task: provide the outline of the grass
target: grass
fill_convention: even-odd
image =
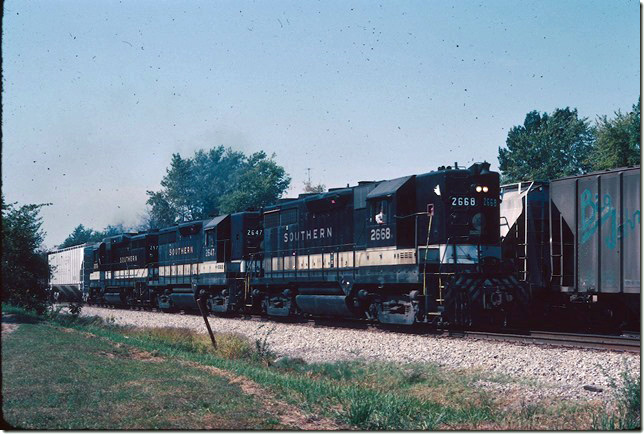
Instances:
[[[204,371],[184,367],[188,362],[195,366],[211,366],[256,383],[279,399],[308,413],[332,419],[345,426],[368,430],[465,429],[591,429],[609,425],[609,414],[603,422],[594,417],[599,412],[593,405],[564,402],[524,402],[508,407],[502,398],[476,385],[481,380],[502,384],[513,383],[509,377],[490,376],[476,371],[447,371],[432,365],[405,365],[386,363],[345,362],[308,364],[301,359],[282,358],[275,362],[266,338],[271,331],[253,343],[241,335],[217,334],[218,349],[214,350],[207,335],[197,334],[187,329],[167,328],[126,328],[87,317],[74,318],[59,314],[42,322],[38,317],[25,315],[31,323],[22,326],[10,337],[8,354],[3,344],[3,373],[8,382],[3,388],[5,416],[14,414],[21,427],[60,427],[41,415],[49,408],[61,407],[69,413],[80,407],[104,408],[104,413],[116,412],[116,407],[103,406],[102,401],[114,402],[114,396],[98,393],[113,380],[137,385],[118,390],[116,401],[121,403],[132,402],[132,412],[118,425],[106,425],[111,419],[92,410],[79,426],[140,427],[147,429],[162,427],[205,427],[195,415],[205,406],[223,408],[217,414],[237,428],[265,428],[281,427],[274,417],[257,409],[238,389],[219,377],[213,377],[211,381],[221,381],[207,387]],[[60,390],[46,399],[55,399],[54,404],[38,401],[38,405],[21,406],[13,400],[16,395],[38,395],[44,392],[33,384],[24,386],[12,377],[24,378],[18,367],[25,362],[19,347],[40,348],[29,353],[44,364],[58,360],[57,368],[39,368],[29,376],[33,379],[52,373],[42,384],[50,382],[65,391],[68,383],[75,385],[60,399]],[[637,424],[639,420],[639,378],[628,391],[628,411],[613,414],[615,426],[631,426],[637,397]],[[159,364],[119,355],[122,348],[165,360]],[[165,409],[169,384],[179,391],[181,405]],[[74,380],[57,371],[62,365],[76,367]],[[172,419],[186,423],[186,413],[192,415],[193,425],[172,424],[164,414],[173,414]],[[59,349],[64,347],[69,359],[59,360]],[[232,401],[228,408],[221,402],[223,396]],[[112,363],[109,369],[101,370],[95,365],[101,366]],[[115,357],[106,357],[101,351],[108,352],[107,347]],[[46,334],[37,334],[36,329],[49,330]],[[149,391],[144,395],[136,394],[135,390]],[[52,336],[51,342],[44,342],[45,336]],[[74,331],[70,333],[61,332],[62,328]]]
[[[159,357],[154,353],[117,343],[83,331],[45,322],[25,322],[7,337],[3,337],[2,354],[3,380],[2,384],[3,414],[5,421],[15,428],[36,429],[256,429],[289,428],[280,424],[251,397],[225,379],[202,370]]]

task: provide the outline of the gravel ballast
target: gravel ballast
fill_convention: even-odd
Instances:
[[[236,333],[246,336],[253,341],[266,338],[271,351],[282,357],[299,357],[309,363],[348,360],[381,361],[409,363],[432,363],[448,369],[479,370],[487,374],[511,378],[513,383],[481,381],[481,385],[502,392],[516,392],[518,386],[526,399],[555,395],[564,398],[600,399],[606,400],[611,398],[611,380],[619,380],[620,374],[626,370],[634,377],[640,377],[640,354],[553,347],[532,344],[525,344],[436,336],[428,336],[343,328],[314,327],[310,325],[252,321],[239,318],[223,318],[210,316],[209,321],[214,331],[224,333]],[[115,324],[145,327],[184,327],[207,333],[201,316],[99,308],[86,306],[81,313],[85,316],[113,317]]]

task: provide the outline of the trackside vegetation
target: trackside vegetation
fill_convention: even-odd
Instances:
[[[58,312],[48,317],[35,315],[23,309],[4,305],[2,321],[20,325],[6,335],[3,327],[3,379],[2,390],[4,419],[14,427],[33,429],[159,429],[303,429],[302,423],[317,423],[312,429],[385,429],[389,430],[504,429],[631,429],[639,424],[639,379],[629,379],[621,389],[616,409],[605,411],[601,402],[513,401],[478,386],[479,381],[502,383],[515,381],[510,378],[492,377],[477,371],[452,372],[430,365],[353,362],[309,364],[300,359],[275,358],[262,335],[253,342],[240,335],[217,334],[218,348],[214,351],[207,336],[185,329],[161,328],[149,329],[121,327],[97,318],[76,317]],[[289,411],[306,417],[290,417]]]

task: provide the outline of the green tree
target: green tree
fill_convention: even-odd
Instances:
[[[274,155],[269,158],[261,151],[251,155],[243,164],[241,174],[234,189],[225,194],[221,199],[221,206],[220,211],[225,214],[251,209],[257,209],[275,202],[288,188],[290,180],[283,168],[273,161]]]
[[[124,226],[122,223],[120,223],[113,225],[108,225],[103,231],[98,233],[98,238],[90,241],[92,242],[99,241],[105,238],[125,233],[133,232],[137,232]]]
[[[2,196],[2,259],[1,263],[2,275],[2,301],[11,303],[35,310],[39,313],[43,313],[47,306],[48,297],[46,287],[50,272],[43,244],[45,233],[41,230],[42,220],[40,213],[41,208],[49,204],[34,204],[18,206],[14,203],[6,204]]]
[[[149,207],[146,211],[139,229],[144,230],[150,228],[160,228],[169,226],[175,223],[176,213],[163,191],[158,191],[160,192],[147,191],[148,197],[147,203]]]
[[[193,158],[195,171],[195,183],[199,188],[199,194],[196,198],[199,213],[197,218],[205,218],[211,215],[217,215],[221,213],[221,201],[223,197],[238,188],[238,183],[243,173],[248,169],[249,159],[243,152],[236,151],[219,146],[208,151],[198,150]]]
[[[108,237],[128,232],[130,231],[121,223],[114,225],[109,225],[102,231],[96,231],[90,228],[85,228],[85,225],[79,224],[65,240],[61,244],[57,246],[60,249],[87,243],[99,242],[105,238]]]
[[[579,118],[577,109],[564,108],[566,109],[557,109],[551,114],[534,111],[527,113],[523,125],[515,126],[509,131],[506,141],[506,148],[499,148],[499,166],[503,176],[503,182],[515,182],[525,180],[541,180],[545,181],[565,176],[581,174],[586,172],[590,168],[588,157],[592,147],[593,139],[592,129],[586,118]]]
[[[206,151],[198,149],[192,158],[183,158],[178,154],[174,154],[170,165],[161,182],[161,189],[157,191],[148,191],[148,209],[141,227],[162,227],[189,220],[202,219],[223,213],[241,211],[247,208],[257,208],[277,200],[288,187],[290,180],[285,171],[263,152],[258,152],[247,156],[241,152],[219,146]]]
[[[65,240],[57,248],[64,248],[73,246],[81,244],[88,242],[96,237],[97,233],[93,229],[89,228],[85,228],[83,224],[79,224]]]
[[[599,117],[596,123],[595,130],[596,140],[595,145],[589,159],[590,164],[594,170],[602,170],[628,166],[639,165],[641,157],[640,138],[640,100],[638,99],[631,112],[624,114],[619,111],[615,112],[615,117],[610,119],[606,116]]]

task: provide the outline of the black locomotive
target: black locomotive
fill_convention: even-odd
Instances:
[[[259,312],[278,317],[302,315],[366,318],[388,324],[441,323],[464,325],[488,321],[505,322],[516,307],[527,305],[528,290],[501,261],[499,222],[500,190],[498,173],[490,171],[488,163],[477,163],[468,168],[446,166],[429,173],[376,182],[360,182],[357,186],[334,189],[318,194],[303,194],[295,199],[284,199],[260,212],[243,212],[136,234],[124,234],[103,240],[95,249],[87,301],[98,304],[156,307],[165,310],[194,309],[198,297],[207,299],[208,309],[214,313]]]

